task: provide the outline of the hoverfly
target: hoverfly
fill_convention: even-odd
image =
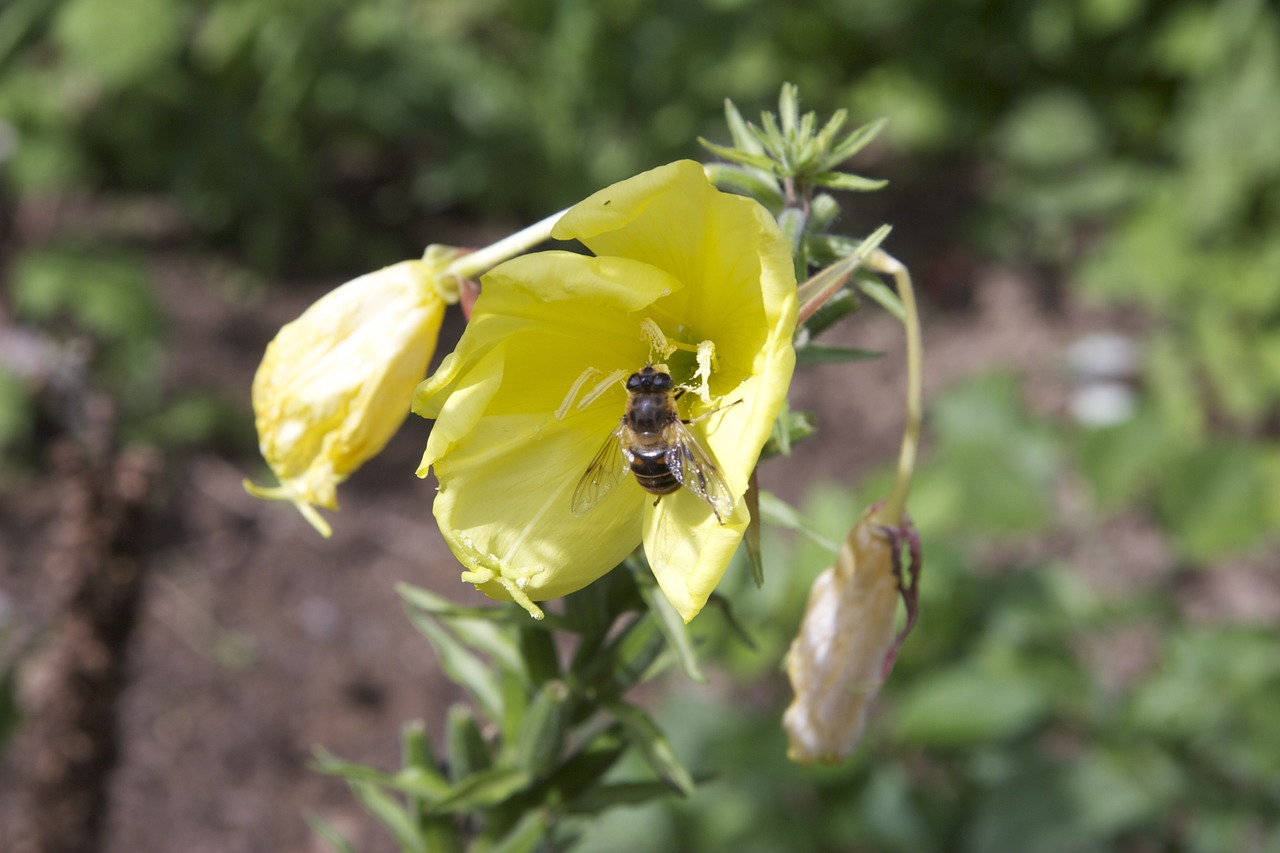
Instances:
[[[625,382],[628,396],[625,413],[592,460],[575,488],[572,498],[572,510],[575,515],[584,515],[599,503],[629,472],[634,473],[638,486],[659,497],[675,492],[682,486],[690,490],[708,505],[721,525],[734,510],[734,497],[708,453],[698,442],[679,413],[677,401],[684,389],[677,390],[671,375],[648,365]]]

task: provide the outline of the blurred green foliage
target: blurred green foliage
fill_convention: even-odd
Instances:
[[[937,451],[921,472],[911,502],[926,549],[921,617],[878,701],[860,751],[844,766],[802,769],[787,762],[779,716],[789,697],[773,667],[793,635],[810,581],[833,557],[808,540],[766,540],[768,566],[780,566],[757,591],[743,566],[720,586],[756,643],[752,651],[706,622],[701,627],[715,656],[749,689],[678,691],[658,716],[679,755],[710,777],[694,798],[612,813],[586,834],[579,849],[764,853],[934,850],[966,853],[1160,850],[1269,852],[1280,844],[1273,816],[1280,811],[1280,662],[1270,627],[1191,620],[1176,601],[1181,575],[1168,566],[1158,578],[1111,583],[1105,595],[1066,558],[1028,545],[1063,529],[1052,513],[1028,513],[1022,505],[1051,507],[1059,477],[1079,446],[1066,431],[1026,415],[1007,376],[975,380],[935,401]],[[803,510],[822,535],[838,539],[880,488],[872,484],[860,499],[835,486],[814,492]],[[956,481],[975,475],[963,449],[981,446],[995,436],[1015,448],[990,476],[964,485],[969,503],[957,503]],[[1170,524],[1181,524],[1200,511],[1192,504],[1170,511]]]

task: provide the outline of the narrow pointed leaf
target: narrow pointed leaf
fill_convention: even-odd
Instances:
[[[659,798],[682,793],[667,782],[649,781],[651,782],[626,782],[614,783],[593,787],[568,805],[570,814],[589,815],[596,815],[608,809],[620,806],[638,806]]]
[[[764,583],[764,572],[763,557],[761,545],[761,523],[759,511],[759,491],[757,469],[753,469],[749,481],[748,489],[745,497],[747,501],[750,518],[747,530],[744,536],[747,557],[753,580],[757,588],[761,588]]]
[[[404,851],[408,853],[428,853],[414,822],[395,799],[371,783],[361,782],[351,782],[350,787],[366,809],[380,821]]]
[[[706,679],[699,666],[693,642],[688,627],[664,595],[660,592],[655,584],[641,583],[640,590],[660,630],[675,654],[677,661],[688,678],[699,683],[705,683]]]
[[[808,318],[798,330],[794,342],[797,350],[810,345],[813,340],[836,323],[859,310],[862,304],[855,290],[844,287],[837,291]]]
[[[725,99],[725,116],[728,127],[735,146],[742,151],[752,154],[761,155],[764,151],[758,140],[731,100]]]
[[[875,139],[887,123],[887,119],[883,118],[862,126],[853,131],[844,139],[832,147],[826,161],[826,167],[833,170],[854,156]]]
[[[467,691],[490,720],[497,721],[501,718],[501,691],[497,675],[482,661],[439,624],[434,617],[426,615],[421,611],[409,610],[409,616],[412,623],[435,647],[441,666],[450,679]]]
[[[403,582],[396,585],[397,592],[408,605],[441,619],[464,619],[485,620],[498,624],[529,627],[547,632],[559,630],[571,630],[559,616],[549,613],[541,620],[532,620],[523,609],[506,604],[495,606],[462,606],[427,590]]]
[[[839,108],[831,117],[818,134],[815,140],[816,146],[820,151],[829,153],[836,137],[844,126],[847,119],[847,111]]]
[[[736,617],[729,601],[724,595],[714,594],[708,599],[708,606],[719,610],[732,634],[750,650],[754,652],[758,651],[757,645],[750,634]]]
[[[872,179],[849,173],[832,171],[813,174],[808,177],[808,181],[813,184],[837,190],[852,191],[875,191],[887,186],[888,181],[881,179]]]
[[[861,291],[900,321],[905,321],[905,312],[897,293],[878,279],[870,276],[864,277],[860,276],[855,278],[855,282]]]
[[[546,682],[530,702],[517,736],[515,752],[515,765],[528,773],[531,778],[539,779],[549,774],[556,765],[560,757],[574,704],[571,692],[567,684],[560,680],[551,680]]]
[[[445,747],[448,763],[449,776],[455,785],[464,779],[489,769],[493,764],[493,754],[478,725],[470,708],[464,705],[455,705],[450,707],[446,718]]]
[[[499,839],[491,841],[483,835],[474,846],[474,853],[533,853],[543,848],[542,843],[550,831],[548,815],[539,808],[528,812]]]
[[[858,361],[874,360],[882,357],[883,353],[869,350],[817,343],[811,343],[796,352],[797,364],[815,364],[844,363]]]
[[[756,154],[716,144],[699,136],[698,141],[702,146],[716,155],[726,160],[770,172],[775,162],[769,157],[763,154]]]
[[[456,784],[449,795],[434,804],[433,811],[437,813],[482,810],[502,803],[528,786],[531,780],[528,773],[520,769],[495,767],[473,774]]]
[[[755,199],[776,215],[786,205],[782,191],[774,177],[761,169],[750,167],[725,164],[708,164],[705,168],[712,183],[720,189],[748,196]]]
[[[338,777],[350,782],[369,783],[432,801],[436,800],[448,793],[450,784],[440,775],[421,767],[406,768],[394,774],[390,774],[365,765],[341,760],[323,751],[317,751],[314,758],[314,768],[321,773]]]
[[[785,83],[781,90],[779,102],[779,118],[784,131],[793,131],[796,127],[799,114],[799,105],[798,86],[790,83]]]
[[[882,226],[861,242],[843,259],[834,263],[820,271],[798,287],[797,293],[800,303],[799,317],[802,322],[806,321],[842,287],[848,279],[869,257],[891,232],[891,228],[887,225]]]
[[[488,656],[496,663],[510,670],[519,672],[524,669],[515,641],[486,614],[459,614],[447,599],[431,591],[401,584],[398,588],[403,600],[409,605],[432,615],[439,619],[447,619],[450,627],[462,643]],[[530,621],[521,610],[522,621],[518,623],[523,627]],[[513,607],[503,608],[514,614],[517,609]]]
[[[819,531],[793,507],[772,493],[764,490],[760,496],[760,507],[762,516],[772,524],[798,532],[826,550],[836,554],[839,550],[839,543],[829,538]]]
[[[355,853],[355,849],[349,840],[342,836],[340,832],[329,823],[317,815],[308,813],[306,820],[311,829],[318,835],[337,853]]]
[[[670,784],[682,795],[691,795],[695,787],[692,776],[675,754],[665,735],[649,715],[641,709],[623,702],[611,702],[606,705],[606,710],[625,727],[634,745],[638,747],[643,758],[660,778]]]

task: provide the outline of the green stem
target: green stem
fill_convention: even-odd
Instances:
[[[444,274],[466,279],[474,279],[500,263],[520,254],[550,238],[553,227],[566,212],[562,210],[545,218],[538,222],[483,248],[460,256],[449,265]]]
[[[870,256],[868,266],[879,273],[890,275],[894,278],[904,311],[904,322],[907,350],[907,410],[896,476],[889,495],[880,507],[872,515],[873,520],[889,526],[898,526],[902,524],[919,442],[923,411],[923,356],[918,312],[910,276],[905,266],[884,251],[878,249]]]

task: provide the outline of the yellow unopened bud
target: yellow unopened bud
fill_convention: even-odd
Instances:
[[[345,284],[320,299],[296,320],[284,326],[269,345],[253,382],[252,399],[261,451],[281,485],[267,489],[245,482],[246,489],[258,498],[290,500],[324,537],[332,530],[314,507],[337,509],[336,486],[382,448],[407,416],[414,388],[423,377],[435,347],[446,301],[434,282],[441,266],[427,261],[407,261],[370,273]]]
[[[861,737],[869,704],[883,683],[899,643],[914,619],[914,573],[918,565],[913,558],[913,584],[904,588],[897,558],[903,536],[899,530],[873,522],[868,510],[844,540],[835,565],[822,573],[813,584],[800,630],[789,650],[786,668],[796,696],[782,719],[789,739],[788,758],[799,763],[835,763],[849,756]],[[907,599],[908,624],[901,634],[894,631],[899,597]]]

